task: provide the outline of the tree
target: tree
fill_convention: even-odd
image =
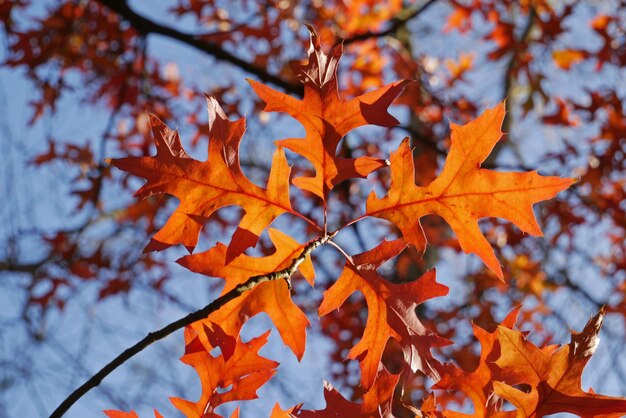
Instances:
[[[84,286],[94,288],[97,301],[129,296],[141,285],[172,302],[185,305],[185,291],[172,295],[177,279],[160,251],[180,243],[193,253],[178,260],[188,270],[226,279],[222,295],[207,307],[147,337],[110,367],[115,368],[153,341],[187,325],[183,361],[197,369],[203,389],[199,403],[173,399],[175,407],[194,417],[232,400],[254,398],[256,389],[272,379],[277,363],[258,354],[268,335],[260,332],[247,342],[239,334],[248,317],[267,312],[283,341],[300,360],[305,352],[306,325],[319,312],[322,332],[333,342],[331,379],[342,391],[325,386],[326,410],[314,412],[307,406],[274,407],[273,415],[375,414],[455,416],[473,409],[477,416],[515,415],[502,407],[504,399],[521,417],[566,411],[583,416],[621,416],[625,401],[581,390],[581,373],[594,350],[605,314],[617,320],[624,312],[624,118],[620,88],[610,80],[623,66],[623,21],[617,3],[603,11],[579,3],[553,5],[548,2],[430,1],[413,4],[364,2],[244,2],[240,5],[198,1],[181,2],[169,12],[198,25],[197,34],[179,30],[179,24],[165,24],[123,1],[57,2],[44,11],[19,0],[1,7],[8,48],[5,66],[22,69],[38,93],[29,122],[33,129],[59,113],[68,94],[111,110],[98,144],[66,142],[46,131],[48,149],[31,158],[31,164],[47,168],[60,163],[77,174],[71,190],[76,217],[45,231],[35,229],[26,242],[19,224],[7,233],[3,269],[21,280],[22,315],[31,334],[40,339],[49,317],[70,304]],[[148,47],[155,34],[169,38],[258,79],[245,86],[227,72],[213,72],[214,81],[204,87]],[[621,326],[608,327],[609,344],[617,348],[604,359],[614,364],[612,379],[621,379]],[[148,180],[139,193],[145,200],[119,200],[136,183],[104,162],[109,155],[123,156],[110,164]],[[259,158],[261,147],[246,153],[238,144],[262,136],[280,140],[272,158]],[[566,339],[554,320],[570,325],[590,312],[598,312],[566,346],[549,345]],[[307,39],[293,34],[305,18],[321,31],[312,35],[308,60],[301,61]],[[434,263],[461,283],[450,291],[435,280]],[[247,108],[260,115],[244,137],[244,120],[226,117]],[[457,60],[434,51],[445,41],[456,40]],[[537,223],[531,207],[573,184],[572,175],[580,177],[570,189],[539,207]],[[581,300],[586,312],[576,318],[563,300]],[[286,119],[267,112],[285,112],[305,127],[302,136]],[[197,115],[206,104],[200,90],[209,90],[209,124]],[[456,263],[461,252],[476,254],[465,267]],[[209,143],[207,162],[190,157]],[[315,277],[315,287],[326,289],[320,303],[309,288]],[[39,239],[42,243],[33,261],[29,248]],[[542,234],[539,223],[550,236],[542,240],[524,234]],[[385,279],[377,271],[393,258]],[[539,176],[536,167],[565,177]],[[386,111],[393,101],[400,123]],[[336,71],[343,47],[347,50],[340,73]],[[278,134],[272,130],[280,121],[288,129]],[[169,126],[180,125],[185,143]],[[494,81],[494,67],[502,73],[501,82]],[[589,270],[600,279],[583,280]],[[156,143],[156,156],[149,156],[152,141]],[[194,251],[199,239],[207,251]],[[137,255],[151,236],[145,255]],[[382,128],[353,130],[368,124]],[[502,141],[500,128],[512,137]],[[552,138],[539,144],[533,138]],[[530,337],[516,329],[532,330]]]

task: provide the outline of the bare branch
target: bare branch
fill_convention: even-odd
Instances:
[[[0,271],[4,271],[22,273],[26,273],[33,274],[43,265],[49,260],[45,259],[39,262],[22,264],[20,263],[15,263],[10,260],[4,260],[0,261]]]
[[[162,25],[146,18],[132,10],[125,0],[99,0],[100,3],[117,13],[125,20],[136,30],[144,35],[153,34],[158,34],[176,40],[193,47],[218,59],[235,65],[247,72],[256,76],[262,81],[274,84],[288,92],[302,96],[302,86],[298,84],[288,82],[277,76],[268,72],[264,69],[244,60],[225,50],[218,44],[202,40],[196,35],[182,32],[170,27]]]

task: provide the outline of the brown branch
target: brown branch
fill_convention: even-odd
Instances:
[[[49,260],[45,259],[38,262],[25,264],[15,263],[11,260],[0,261],[0,272],[3,271],[34,274],[35,272]]]
[[[385,30],[378,32],[369,31],[352,36],[343,40],[343,45],[348,45],[352,43],[369,39],[384,37],[397,31],[409,21],[418,16],[438,0],[429,0],[421,6],[415,5],[405,9],[392,19],[390,19],[391,25]]]
[[[512,117],[511,107],[512,99],[509,97],[513,88],[516,78],[515,68],[522,53],[528,49],[528,44],[531,31],[536,21],[537,16],[534,8],[531,8],[525,25],[523,31],[516,43],[526,45],[525,50],[517,47],[512,51],[503,75],[504,76],[502,98],[505,102],[505,117],[502,124],[501,130],[510,136],[511,117]],[[505,144],[505,141],[498,141],[484,163],[494,165],[497,158]],[[514,147],[513,151],[521,162],[522,160]]]
[[[331,233],[320,237],[308,243],[297,257],[293,259],[290,265],[284,269],[261,275],[254,276],[218,298],[203,308],[175,321],[156,331],[151,333],[135,344],[127,349],[106,365],[68,396],[56,409],[49,418],[60,418],[72,405],[93,388],[99,385],[104,378],[120,366],[153,343],[166,337],[178,330],[197,321],[205,318],[226,304],[262,283],[275,280],[285,279],[289,285],[289,279],[296,271],[299,265],[318,247],[328,242],[334,237],[335,233]]]
[[[288,92],[302,96],[303,87],[299,84],[292,83],[288,82],[277,76],[268,72],[264,69],[242,59],[224,49],[218,44],[200,39],[197,35],[182,32],[173,28],[159,24],[139,14],[132,10],[125,0],[97,0],[102,4],[118,14],[136,30],[140,33],[145,35],[152,34],[158,34],[169,38],[174,39],[208,54],[215,58],[235,65],[247,72],[256,76],[262,81],[274,84]]]
[[[529,38],[533,27],[536,21],[537,17],[535,9],[531,8],[529,12],[527,20],[523,30],[517,42],[517,43],[522,44],[520,43],[526,44],[526,49],[515,48],[512,52],[504,73],[504,78],[502,98],[504,100],[508,98],[512,89],[515,79],[514,70],[520,56],[528,47]],[[507,102],[507,115],[509,110],[508,100]]]

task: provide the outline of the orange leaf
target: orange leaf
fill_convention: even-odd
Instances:
[[[465,73],[471,69],[473,65],[475,54],[471,53],[461,53],[459,57],[458,61],[450,59],[446,60],[445,64],[451,76],[450,83],[454,81],[463,79]]]
[[[261,232],[279,215],[286,212],[303,217],[291,208],[289,197],[289,168],[283,150],[279,148],[274,154],[267,189],[259,188],[242,173],[239,161],[239,145],[245,130],[245,119],[230,122],[215,99],[208,97],[209,125],[211,138],[209,143],[208,160],[203,162],[192,159],[184,150],[177,132],[169,128],[153,115],[150,119],[157,148],[156,157],[130,157],[112,160],[111,164],[132,174],[145,178],[147,182],[135,195],[142,197],[164,193],[176,196],[181,203],[164,226],[153,238],[146,250],[160,250],[182,242],[190,252],[195,247],[201,228],[212,213],[224,206],[235,205],[242,207],[245,213],[231,241],[227,259],[233,259],[247,248],[255,245]]]
[[[434,269],[415,281],[399,284],[392,283],[379,276],[375,270],[387,260],[399,254],[407,246],[403,239],[392,241],[384,241],[378,247],[354,257],[354,264],[347,262],[338,280],[324,294],[324,298],[319,309],[320,317],[340,307],[350,295],[358,290],[365,296],[368,308],[368,316],[363,336],[347,355],[351,359],[360,359],[362,385],[367,389],[371,388],[377,373],[383,351],[389,338],[394,338],[401,344],[406,365],[414,372],[419,369],[437,379],[438,375],[432,364],[434,361],[429,348],[447,346],[449,342],[426,329],[416,316],[415,311],[416,306],[433,297],[447,295],[448,288],[436,282]]]
[[[104,410],[103,412],[110,418],[139,418],[138,414],[133,410],[129,411],[131,412],[126,412],[114,410]]]
[[[395,375],[390,373],[382,366],[379,370],[378,375],[374,384],[367,392],[363,394],[363,402],[361,408],[363,414],[370,414],[374,415],[380,411],[384,417],[392,416],[392,407],[393,395],[400,376],[399,374]]]
[[[270,418],[292,418],[299,411],[302,404],[296,405],[295,407],[285,410],[282,409],[278,403],[276,403],[273,408],[271,412]]]
[[[264,312],[271,318],[285,343],[300,360],[303,356],[306,342],[306,328],[309,323],[305,315],[291,299],[290,292],[285,280],[275,280],[262,283],[227,304],[209,316],[208,320],[219,324],[231,335],[238,335],[244,322],[249,318]],[[225,278],[226,282],[222,294],[227,292],[254,276],[268,273],[286,268],[302,251],[304,246],[278,230],[271,228],[267,231],[277,251],[269,256],[258,258],[243,254],[225,266],[227,247],[220,243],[208,251],[181,258],[178,263],[192,271],[209,276]],[[314,271],[309,257],[299,267],[299,271],[303,274],[309,283],[313,285]],[[201,327],[200,322],[193,327]]]
[[[358,417],[362,416],[361,411],[361,406],[358,404],[347,400],[328,382],[324,381],[324,397],[326,404],[324,410],[301,410],[296,416],[299,418],[314,418],[337,417]]]
[[[437,389],[444,389],[449,393],[463,392],[472,400],[474,407],[474,415],[468,415],[451,411],[445,411],[444,416],[449,417],[467,417],[471,416],[490,417],[503,417],[515,415],[514,413],[498,411],[499,407],[498,398],[492,396],[493,392],[492,381],[497,380],[506,380],[512,384],[518,383],[493,363],[500,356],[500,346],[498,340],[498,331],[489,332],[474,324],[473,331],[481,346],[481,353],[478,365],[471,373],[459,368],[452,363],[443,364],[439,369],[442,379],[432,388]],[[510,329],[514,326],[519,311],[517,307],[502,321],[501,326]]]
[[[126,412],[114,410],[104,410],[103,412],[110,418],[139,418],[138,414],[133,410],[129,411],[131,412]],[[154,414],[155,418],[163,418],[163,417],[155,408],[154,410]]]
[[[383,368],[379,371],[379,375],[375,385],[367,392],[363,395],[364,401],[360,404],[346,400],[329,382],[324,381],[324,398],[327,406],[322,410],[303,410],[297,409],[293,416],[299,418],[363,417],[364,418],[380,418],[392,416],[391,411],[391,403],[393,394],[398,381],[399,375],[393,375]],[[280,414],[276,418],[283,418]]]
[[[569,49],[559,50],[553,52],[552,56],[555,63],[558,67],[565,70],[569,70],[572,65],[581,61],[585,59],[589,54],[585,51]]]
[[[499,278],[503,278],[502,270],[493,250],[479,229],[478,220],[485,217],[500,217],[512,222],[525,232],[535,235],[542,235],[532,209],[534,203],[549,199],[572,184],[576,180],[565,178],[540,176],[537,172],[497,172],[480,167],[502,135],[500,128],[505,114],[504,102],[494,108],[487,110],[475,120],[463,126],[451,124],[451,148],[441,173],[428,187],[419,187],[415,184],[413,158],[408,139],[404,140],[397,151],[391,155],[391,185],[386,196],[380,199],[372,191],[367,201],[367,215],[386,219],[397,225],[405,238],[419,249],[425,250],[426,241],[419,219],[426,215],[434,213],[444,218],[457,235],[461,248],[467,253],[475,253]]]
[[[456,29],[463,33],[467,32],[472,26],[472,20],[471,15],[474,8],[463,5],[455,4],[454,6],[454,10],[448,15],[446,24],[443,30],[445,34],[446,33]]]
[[[235,344],[231,356],[227,359],[222,355],[214,357],[209,353],[213,347],[208,347],[203,344],[198,334],[187,328],[185,332],[186,345],[185,354],[180,359],[185,363],[193,367],[198,374],[202,385],[202,391],[199,401],[193,402],[178,398],[170,398],[172,403],[189,418],[214,418],[221,417],[213,412],[216,407],[222,404],[237,400],[248,400],[257,398],[256,391],[276,373],[277,362],[265,358],[258,355],[258,351],[265,345],[270,331],[245,343],[233,337],[226,344]],[[205,325],[202,332],[209,336],[215,332],[223,333],[219,326],[213,322],[210,328]]]
[[[304,98],[300,100],[272,89],[252,80],[248,80],[258,96],[267,103],[264,111],[275,111],[288,113],[305,127],[306,138],[292,138],[281,140],[279,144],[303,156],[312,163],[316,171],[315,177],[297,177],[293,182],[297,187],[310,192],[325,200],[328,193],[335,185],[350,178],[359,177],[363,178],[373,171],[386,165],[383,160],[366,156],[348,159],[336,157],[336,149],[341,139],[351,130],[368,124],[388,127],[397,125],[398,121],[387,112],[387,108],[407,83],[403,81],[393,83],[345,102],[341,100],[338,93],[337,74],[337,66],[343,49],[341,44],[334,47],[329,55],[322,51],[319,39],[313,29],[309,27],[311,34],[311,44],[308,64],[298,67],[299,77],[304,85]]]
[[[571,343],[555,350],[552,346],[540,349],[527,340],[522,333],[499,326],[499,339],[501,347],[501,355],[495,364],[520,376],[522,382],[530,385],[531,390],[527,393],[501,382],[494,382],[495,393],[513,404],[517,409],[517,417],[540,417],[560,412],[566,412],[586,417],[620,417],[626,415],[626,399],[599,395],[592,392],[584,392],[581,388],[581,378],[583,370],[599,343],[599,333],[604,317],[603,309],[590,320],[580,334],[573,332]]]

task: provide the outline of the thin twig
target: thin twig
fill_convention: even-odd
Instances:
[[[351,264],[354,264],[352,257],[344,250],[339,245],[332,241],[330,241],[329,244],[330,245],[336,248]]]
[[[66,398],[49,417],[52,418],[60,418],[72,405],[93,388],[99,385],[102,380],[113,371],[130,359],[153,343],[166,337],[180,329],[195,322],[203,319],[226,304],[262,283],[282,279],[289,279],[296,271],[299,265],[318,247],[329,242],[336,235],[332,233],[317,238],[306,245],[298,257],[294,258],[289,266],[284,269],[261,275],[254,276],[218,298],[203,308],[169,324],[157,331],[152,332],[131,347],[127,349],[90,378]]]

